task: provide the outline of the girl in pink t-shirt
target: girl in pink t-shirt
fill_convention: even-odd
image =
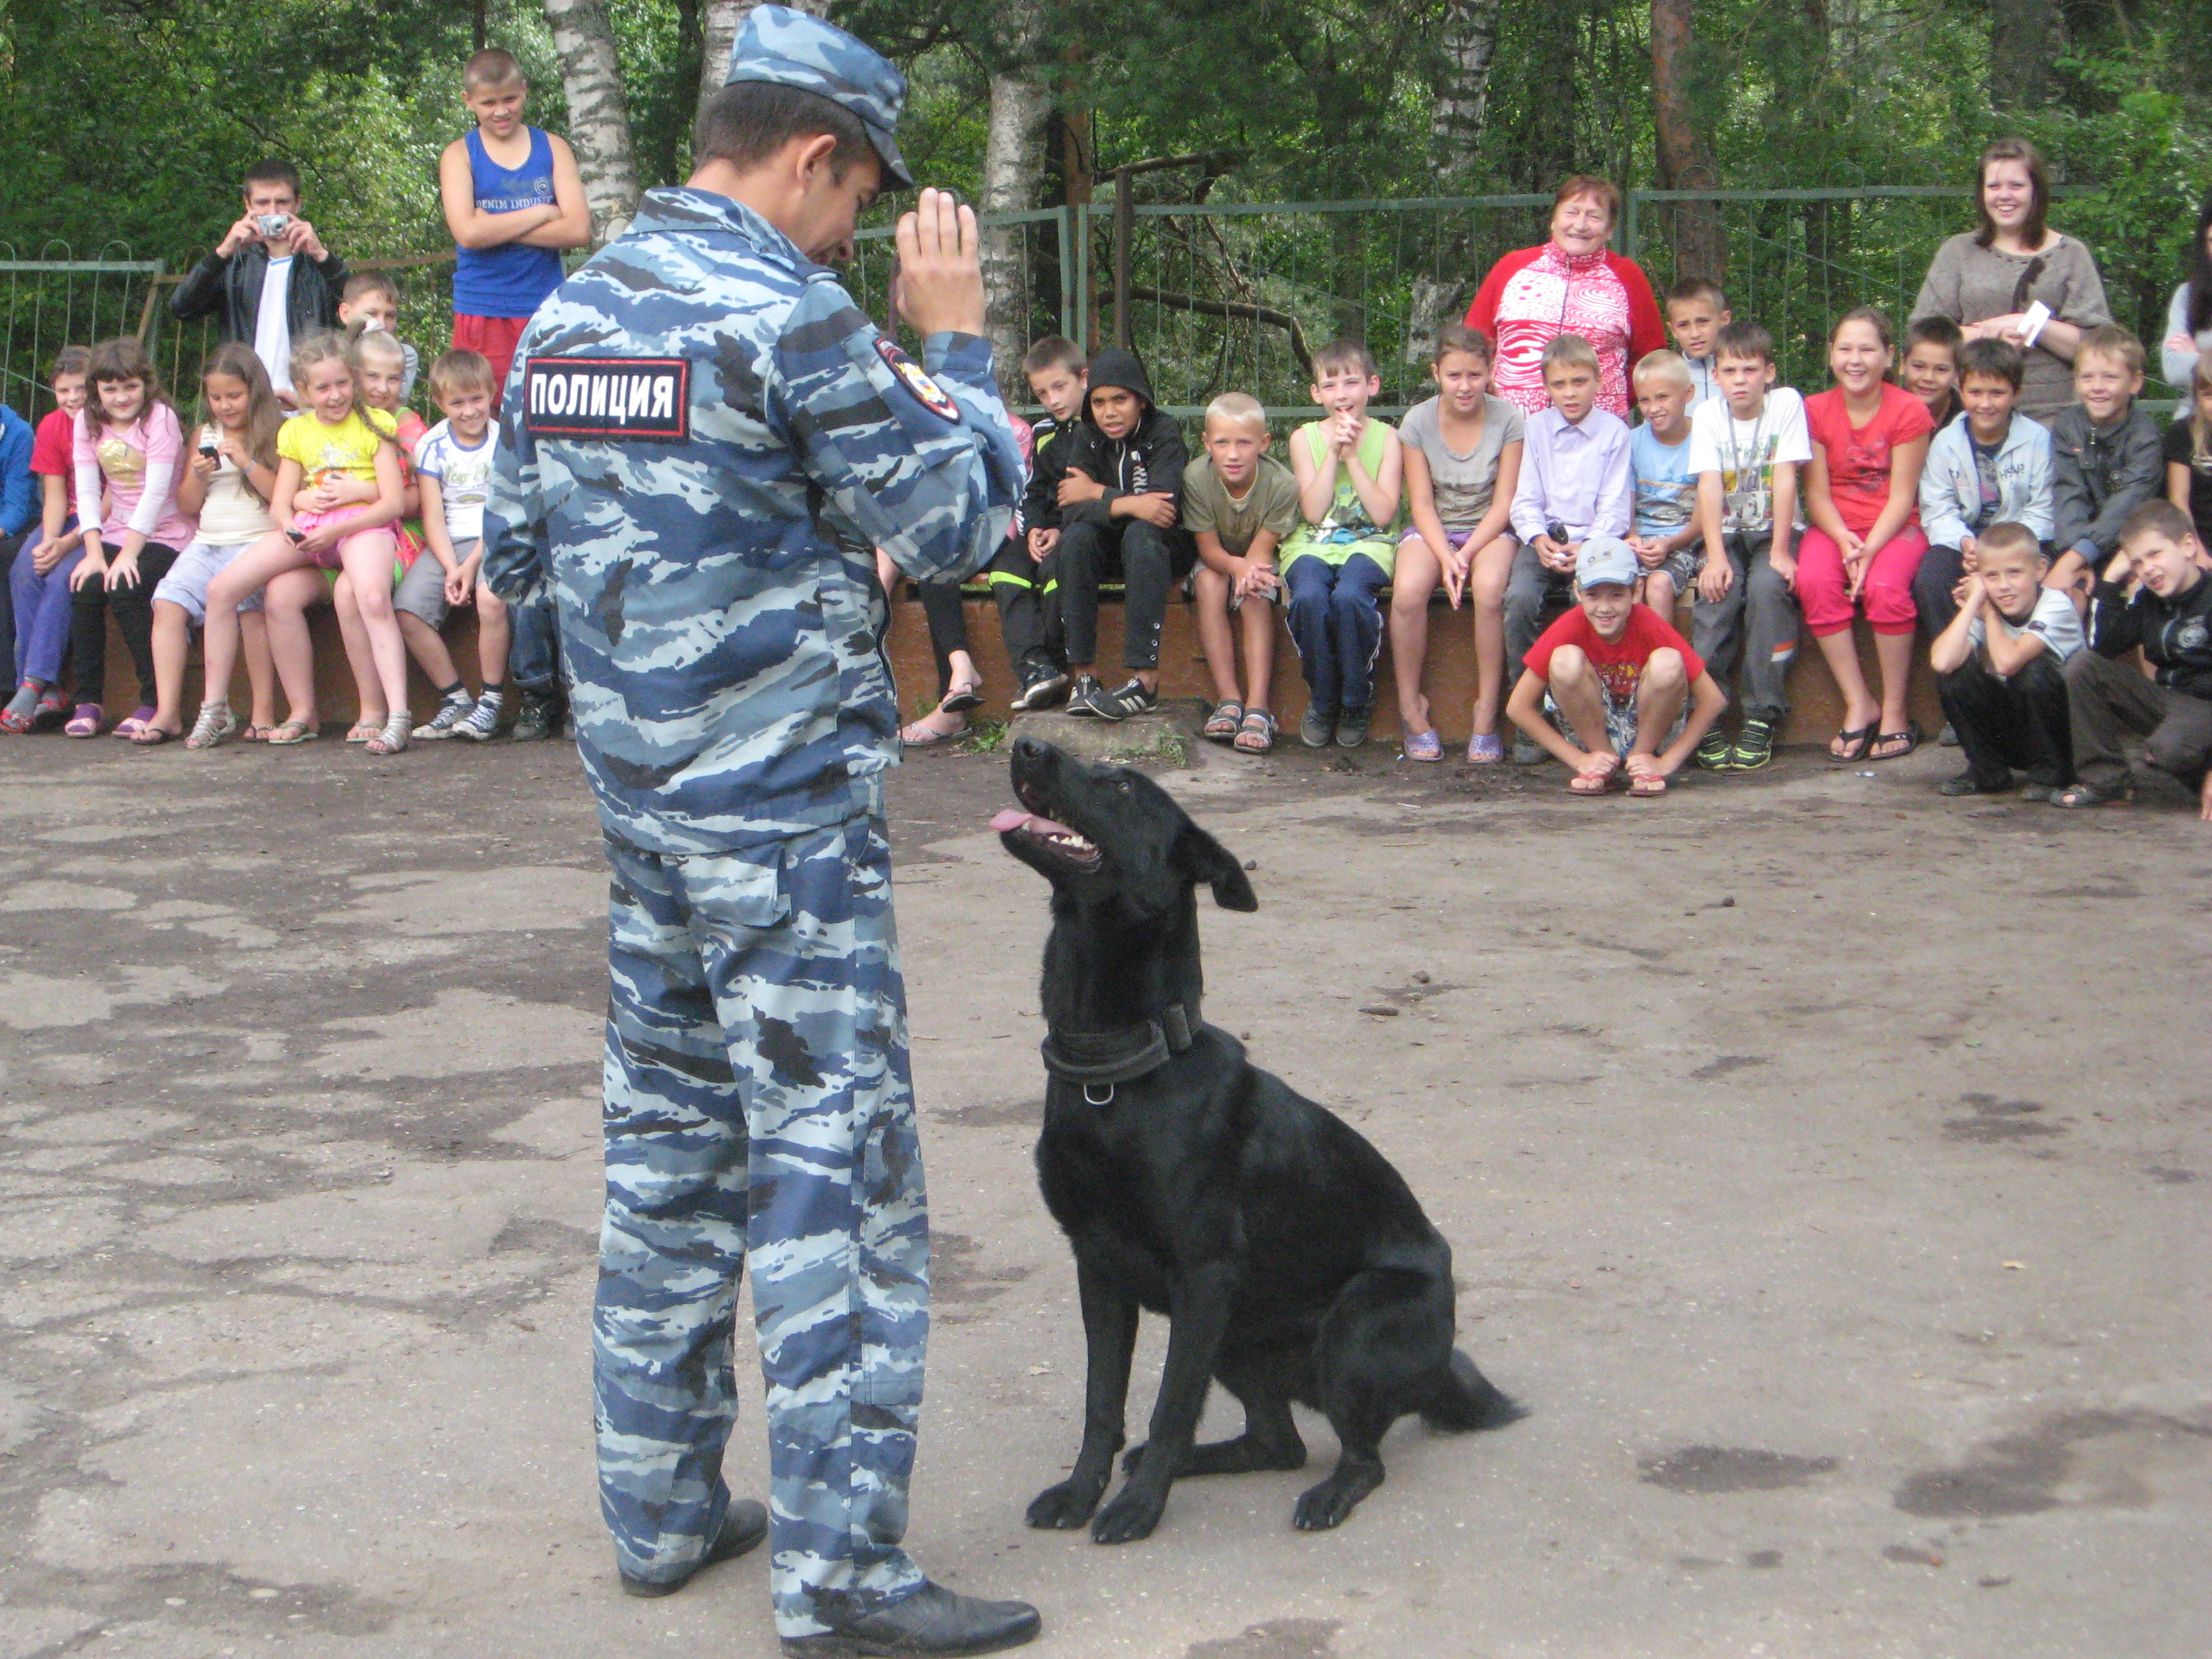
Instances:
[[[72,592],[71,641],[76,707],[64,730],[71,737],[95,737],[102,728],[107,618],[112,614],[134,661],[141,702],[115,729],[117,737],[136,738],[156,712],[146,699],[156,685],[152,649],[152,592],[194,534],[194,526],[176,507],[176,485],[182,465],[183,434],[178,416],[164,394],[151,359],[137,339],[125,337],[94,347],[89,369],[92,395],[76,419],[73,458],[77,502],[99,501],[104,481],[109,499],[106,514],[85,530],[82,556],[70,580]]]
[[[1919,521],[1918,488],[1934,424],[1921,400],[1885,379],[1895,358],[1890,324],[1880,310],[1863,307],[1844,314],[1831,334],[1830,366],[1837,386],[1805,401],[1813,453],[1806,471],[1805,505],[1809,524],[1799,544],[1797,591],[1805,621],[1844,697],[1844,719],[1830,751],[1840,761],[1896,758],[1912,752],[1923,735],[1908,714],[1908,686],[1917,617],[1911,585],[1929,544]],[[1868,688],[1851,625],[1861,606],[1873,630],[1882,684],[1879,702]]]

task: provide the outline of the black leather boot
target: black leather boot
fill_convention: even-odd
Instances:
[[[889,1604],[862,1609],[838,1597],[823,1597],[816,1615],[832,1628],[826,1633],[782,1638],[782,1651],[790,1659],[896,1659],[901,1656],[962,1656],[986,1654],[1026,1644],[1037,1635],[1042,1624],[1036,1608],[1020,1601],[991,1601],[957,1594],[927,1580],[919,1590]]]
[[[720,1528],[702,1559],[683,1576],[669,1580],[652,1580],[637,1577],[624,1571],[619,1572],[623,1590],[630,1595],[649,1598],[668,1595],[683,1588],[703,1567],[744,1555],[764,1540],[769,1526],[766,1508],[757,1500],[742,1499],[731,1502]]]

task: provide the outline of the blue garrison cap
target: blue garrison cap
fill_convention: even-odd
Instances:
[[[915,184],[895,141],[895,131],[907,91],[907,79],[885,58],[850,34],[816,17],[786,6],[761,3],[748,14],[734,42],[725,85],[753,81],[785,85],[821,95],[839,104],[860,121],[883,164],[886,185],[908,189]]]

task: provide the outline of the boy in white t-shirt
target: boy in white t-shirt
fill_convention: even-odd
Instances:
[[[2050,565],[2033,527],[2009,520],[1988,526],[1977,540],[1977,568],[1959,584],[1957,614],[1931,644],[1930,657],[1945,714],[1958,736],[1968,769],[1938,786],[1941,794],[1953,797],[2011,791],[2014,767],[2028,775],[2022,798],[2045,801],[2073,782],[2069,695],[2062,667],[2087,641],[2069,592],[2042,586]]]
[[[1759,324],[1731,320],[1715,337],[1714,372],[1721,395],[1697,407],[1691,417],[1690,469],[1698,480],[1698,518],[1705,550],[1694,587],[1692,641],[1718,682],[1727,686],[1740,653],[1744,656],[1743,722],[1733,744],[1716,726],[1698,746],[1696,761],[1705,769],[1724,772],[1757,770],[1771,760],[1773,738],[1787,714],[1786,676],[1796,647],[1800,620],[1792,540],[1802,521],[1798,474],[1812,455],[1803,398],[1792,388],[1776,386],[1771,335]]]
[[[440,691],[441,705],[434,718],[412,732],[415,738],[488,740],[500,731],[511,631],[507,607],[480,579],[483,514],[497,452],[499,426],[491,415],[495,384],[489,361],[475,351],[456,349],[440,356],[428,371],[431,392],[446,418],[425,434],[414,455],[428,557],[418,557],[404,579],[392,603],[410,649]],[[451,608],[473,602],[477,608],[481,690],[471,698],[438,632]]]

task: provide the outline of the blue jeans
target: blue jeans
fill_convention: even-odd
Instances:
[[[509,678],[520,693],[550,697],[561,694],[564,679],[561,665],[557,613],[549,595],[539,602],[511,605],[509,612],[512,630],[509,651]]]
[[[42,575],[34,571],[34,550],[43,539],[42,529],[34,528],[25,535],[8,575],[15,619],[14,673],[18,683],[28,678],[48,687],[60,680],[64,654],[70,643],[72,607],[69,578],[82,558],[82,548],[72,551],[52,569]],[[64,525],[64,534],[76,528],[73,517]]]
[[[1333,567],[1312,554],[1294,557],[1282,574],[1290,593],[1287,621],[1310,690],[1310,704],[1318,714],[1333,718],[1347,710],[1366,710],[1373,700],[1373,672],[1383,632],[1378,595],[1390,577],[1365,554],[1353,553],[1340,566]]]

